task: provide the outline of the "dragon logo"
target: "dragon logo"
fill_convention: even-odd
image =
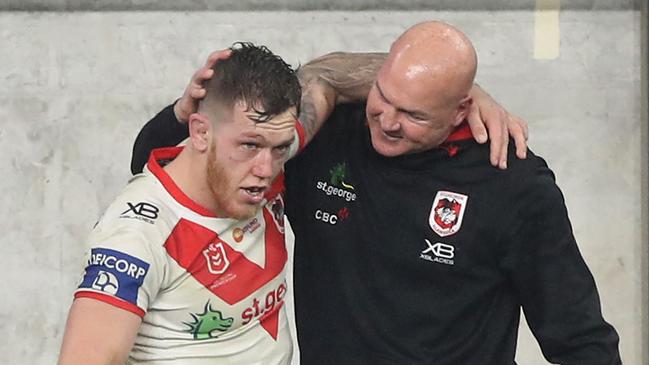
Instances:
[[[455,233],[460,229],[468,198],[468,196],[456,193],[444,191],[438,191],[435,197],[429,217],[429,223],[433,231],[442,237],[451,235]]]
[[[435,208],[435,214],[434,219],[437,224],[444,229],[448,229],[457,223],[458,218],[458,214],[461,209],[461,205],[457,201],[444,198],[440,200]]]
[[[354,187],[350,184],[346,183],[344,180],[346,176],[346,163],[341,163],[333,167],[330,171],[329,171],[331,175],[330,180],[330,184],[336,186],[342,186],[348,189],[354,190]]]
[[[217,333],[226,331],[232,326],[233,318],[224,318],[221,312],[213,309],[209,301],[205,305],[203,313],[198,314],[190,313],[193,319],[192,323],[182,322],[190,328],[185,331],[192,334],[194,339],[199,340],[214,338],[218,337]]]

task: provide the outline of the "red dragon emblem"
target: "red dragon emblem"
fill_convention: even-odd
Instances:
[[[429,218],[429,223],[434,232],[443,237],[451,235],[455,233],[460,229],[468,198],[466,195],[445,191],[438,191],[433,203]]]

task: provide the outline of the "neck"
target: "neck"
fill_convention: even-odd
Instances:
[[[196,203],[214,213],[218,213],[217,205],[207,181],[207,174],[204,159],[199,156],[190,146],[186,146],[178,156],[171,162],[164,167],[165,171],[181,190],[187,196]]]

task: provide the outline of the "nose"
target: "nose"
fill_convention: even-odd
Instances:
[[[255,156],[254,160],[254,164],[252,168],[252,174],[257,177],[261,179],[270,179],[273,175],[273,163],[272,152],[268,149],[264,148]]]
[[[397,111],[393,108],[386,108],[379,116],[379,122],[383,131],[397,131],[400,129],[400,125],[397,119]]]

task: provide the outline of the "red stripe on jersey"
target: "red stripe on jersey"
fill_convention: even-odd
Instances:
[[[162,184],[169,194],[178,202],[182,205],[201,215],[208,217],[217,217],[213,212],[195,202],[182,191],[170,177],[159,163],[159,161],[166,160],[173,160],[182,151],[183,147],[169,147],[167,148],[161,148],[153,150],[147,164],[148,169],[151,171]]]
[[[178,222],[164,245],[169,255],[207,289],[224,301],[231,305],[239,302],[252,294],[278,275],[283,269],[287,260],[287,253],[284,242],[284,237],[273,221],[272,216],[265,207],[263,211],[265,223],[265,262],[263,268],[246,258],[244,254],[234,249],[226,242],[220,239],[216,233],[196,223],[183,219]],[[210,256],[216,262],[223,264],[224,260],[228,263],[221,273],[215,273],[214,266],[210,266]],[[218,250],[213,249],[218,246]]]
[[[284,303],[285,302],[281,302],[274,310],[267,313],[263,315],[260,319],[260,323],[263,328],[272,336],[274,340],[277,340],[278,329],[279,317],[280,310]]]
[[[137,306],[107,294],[89,291],[79,291],[75,293],[74,298],[89,298],[101,301],[127,311],[134,313],[140,317],[144,317],[145,311]]]

